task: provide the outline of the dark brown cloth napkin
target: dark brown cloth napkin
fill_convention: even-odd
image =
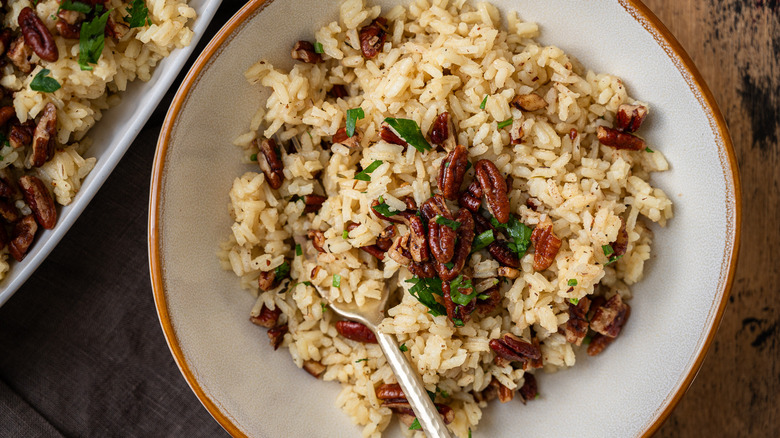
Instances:
[[[218,437],[227,435],[200,403],[176,367],[165,340],[156,314],[150,283],[147,249],[147,219],[151,170],[158,135],[172,97],[196,56],[219,29],[243,4],[237,1],[224,1],[190,61],[122,160],[76,223],[52,253],[27,282],[0,310],[0,437]]]

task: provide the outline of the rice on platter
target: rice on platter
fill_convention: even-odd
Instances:
[[[0,32],[0,100],[0,214],[6,222],[0,226],[0,281],[11,268],[8,255],[21,262],[34,243],[35,236],[43,230],[55,227],[57,222],[57,205],[68,205],[73,201],[83,181],[95,165],[97,159],[87,157],[91,141],[86,136],[90,128],[101,119],[103,111],[119,103],[121,93],[133,80],[149,81],[156,64],[175,49],[189,45],[193,35],[190,25],[196,14],[186,0],[9,0],[1,5],[2,25]]]
[[[243,150],[248,172],[236,178],[229,192],[232,232],[218,253],[222,266],[239,276],[241,285],[259,296],[249,319],[266,328],[272,346],[289,350],[293,363],[318,378],[343,384],[335,403],[361,427],[363,436],[380,436],[396,413],[405,435],[419,428],[378,345],[360,324],[339,320],[327,303],[363,303],[380,298],[386,283],[394,291],[380,329],[394,336],[424,382],[454,435],[465,438],[475,431],[490,400],[515,403],[517,410],[537,397],[541,373],[574,366],[577,354],[597,355],[617,338],[630,316],[631,285],[641,280],[652,240],[649,221],[664,226],[674,213],[665,192],[649,184],[650,173],[669,169],[662,152],[642,139],[640,125],[649,113],[649,104],[633,100],[619,77],[590,71],[558,48],[538,44],[539,27],[511,13],[503,18],[492,4],[419,0],[384,11],[361,0],[347,0],[340,4],[339,19],[317,30],[309,41],[290,42],[295,65],[290,72],[279,70],[263,59],[245,72],[248,82],[270,90],[270,97],[258,110],[247,133],[234,140]]]

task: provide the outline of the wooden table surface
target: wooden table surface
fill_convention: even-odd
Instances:
[[[737,271],[729,302],[719,330],[697,377],[686,394],[658,433],[658,437],[780,436],[780,404],[777,399],[780,388],[780,350],[778,346],[778,323],[780,319],[780,225],[777,220],[780,215],[780,144],[778,140],[780,123],[780,0],[645,0],[646,4],[667,26],[691,56],[716,98],[729,126],[740,168],[743,203],[742,238]]]

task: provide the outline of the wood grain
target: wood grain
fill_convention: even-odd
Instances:
[[[780,388],[780,351],[778,347],[780,284],[780,171],[778,167],[780,122],[780,0],[645,0],[646,4],[668,27],[691,56],[714,94],[727,121],[733,139],[742,179],[743,213],[742,239],[737,274],[722,324],[696,380],[658,433],[658,437],[739,436],[780,436],[780,404],[777,399]]]

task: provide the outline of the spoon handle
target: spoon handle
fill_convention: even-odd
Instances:
[[[444,421],[428,395],[417,370],[413,369],[406,357],[400,350],[394,336],[376,331],[376,336],[379,344],[404,393],[427,436],[433,438],[451,438]]]

